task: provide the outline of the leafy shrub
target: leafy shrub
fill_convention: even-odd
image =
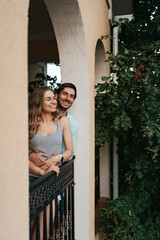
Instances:
[[[102,209],[101,227],[101,231],[103,231],[105,235],[104,239],[107,240],[118,240],[122,239],[131,240],[135,239],[138,240],[151,240],[156,239],[158,240],[160,236],[159,227],[160,222],[160,218],[157,213],[157,215],[156,219],[157,223],[153,224],[152,220],[146,216],[142,218],[143,214],[140,209],[136,207],[136,202],[126,198],[120,198],[119,196],[119,198],[113,201],[109,200],[107,201],[107,205],[106,207]]]
[[[147,1],[147,7],[144,0],[141,1],[135,0],[135,19],[130,22],[127,20],[119,23],[121,31],[120,36],[119,53],[115,56],[108,51],[107,54],[111,69],[111,77],[102,76],[103,83],[96,84],[96,95],[95,99],[96,107],[96,145],[103,146],[106,141],[111,141],[115,135],[118,139],[119,177],[119,189],[120,195],[118,199],[107,201],[107,205],[102,212],[102,222],[101,229],[105,234],[105,239],[122,240],[120,239],[156,240],[160,239],[160,196],[159,192],[160,186],[160,39],[160,18],[158,1]],[[116,74],[116,82],[113,81],[113,74]],[[108,136],[105,135],[106,129],[108,130]],[[139,8],[142,11],[140,16]]]
[[[59,88],[58,87],[60,84],[55,81],[57,81],[57,77],[56,76],[52,77],[48,75],[45,76],[43,73],[38,73],[35,75],[35,79],[34,81],[30,81],[28,84],[28,90],[29,94],[32,93],[35,88],[42,86],[49,86],[53,89]]]

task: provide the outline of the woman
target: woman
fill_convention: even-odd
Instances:
[[[43,161],[39,163],[34,163],[29,160],[30,182],[35,180],[42,175],[44,175],[51,171],[59,173],[59,167],[55,166],[58,165],[63,161],[70,159],[73,154],[73,149],[71,132],[70,125],[68,118],[64,116],[64,117],[59,118],[56,111],[57,101],[54,94],[53,90],[48,87],[39,87],[31,94],[29,102],[29,146],[30,150],[29,154],[37,154],[41,153],[41,156],[43,156]],[[43,239],[43,233],[42,229],[43,219],[42,212],[39,216],[40,222],[40,239]],[[35,221],[33,220],[31,225],[32,235],[32,239],[35,239]],[[47,235],[49,238],[49,207],[47,207]],[[58,154],[55,153],[60,152],[62,143],[62,136],[64,139],[65,146],[65,150],[62,154]],[[54,215],[55,207],[55,203],[53,200],[53,217]],[[56,154],[56,156],[52,155]]]
[[[57,105],[57,101],[54,93],[52,89],[48,87],[39,87],[31,94],[29,104],[29,142],[30,154],[39,152],[43,153],[43,157],[44,161],[38,165],[30,161],[29,160],[30,180],[31,182],[40,176],[45,174],[51,171],[55,171],[58,175],[59,169],[56,165],[60,164],[61,162],[69,159],[73,154],[73,149],[71,132],[70,125],[68,118],[64,116],[61,118],[57,117],[56,107]],[[62,136],[64,139],[65,147],[65,151],[61,154],[54,156],[57,152],[60,152],[61,148],[62,140]]]

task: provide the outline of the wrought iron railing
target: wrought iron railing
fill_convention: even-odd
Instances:
[[[72,159],[64,163],[60,168],[60,172],[58,176],[53,172],[51,172],[35,181],[30,184],[29,204],[30,206],[30,240],[49,240],[74,240],[74,156]],[[55,208],[55,214],[53,213]]]

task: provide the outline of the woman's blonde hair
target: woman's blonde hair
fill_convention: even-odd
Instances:
[[[45,92],[48,91],[52,91],[54,94],[54,91],[49,87],[37,87],[30,96],[29,99],[29,137],[30,139],[34,137],[36,134],[41,121],[42,106]],[[55,120],[57,116],[57,111],[53,113],[52,112],[53,118],[53,120]]]

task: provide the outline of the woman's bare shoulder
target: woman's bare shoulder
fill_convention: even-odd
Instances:
[[[60,120],[62,125],[70,123],[69,122],[69,118],[68,120],[67,116],[63,116],[63,118],[62,116]]]

